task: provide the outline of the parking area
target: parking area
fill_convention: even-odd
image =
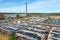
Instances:
[[[41,26],[41,25],[38,27],[38,25],[37,26],[33,26],[33,27],[28,27],[21,30],[19,30],[15,32],[15,37],[19,37],[18,39],[21,37],[21,35],[25,35],[25,36],[28,36],[28,38],[25,37],[27,39],[29,38],[29,40],[31,40],[31,38],[34,38],[33,40],[40,40],[41,39],[41,40],[44,40],[47,34],[47,32],[48,32],[46,28]],[[40,37],[37,39],[37,36],[36,35],[38,35]],[[19,35],[20,35],[20,36]],[[24,36],[23,37],[24,37]]]
[[[51,29],[49,36],[48,34],[48,40],[60,40],[60,28],[54,27]]]
[[[48,36],[49,33],[51,36],[50,32],[53,27],[54,25],[55,27],[55,23],[57,25],[58,24],[59,25],[58,21],[59,23],[59,19],[57,22],[56,19],[52,20],[49,19],[45,17],[36,17],[38,18],[34,17],[25,17],[27,18],[16,19],[13,21],[9,21],[1,22],[0,25],[0,33],[4,34],[5,35],[13,34],[14,37],[18,40],[45,40],[47,37],[48,39],[50,38],[46,36]],[[53,26],[51,25],[54,24]],[[55,21],[54,22],[54,20],[55,20]],[[57,26],[56,25],[56,27],[57,27]]]

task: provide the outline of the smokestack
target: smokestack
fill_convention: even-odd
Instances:
[[[27,14],[27,1],[26,3],[26,16]]]

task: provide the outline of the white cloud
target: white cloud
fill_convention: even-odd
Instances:
[[[60,8],[60,1],[59,0],[50,0],[48,1],[46,0],[46,1],[35,1],[34,3],[31,4],[28,4],[28,12],[54,12],[55,11],[55,12],[58,12]],[[19,6],[18,7],[12,7],[12,8],[2,8],[0,9],[0,12],[19,12],[21,10],[21,12],[25,12],[25,5]],[[56,8],[54,9],[54,8]],[[58,7],[59,7],[59,8]],[[56,10],[55,10],[56,9]]]

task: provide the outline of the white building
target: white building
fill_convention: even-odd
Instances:
[[[17,13],[8,13],[3,15],[6,17],[16,17]],[[20,17],[23,17],[27,15],[24,13],[19,13]]]
[[[21,16],[19,17],[27,16],[24,12],[24,14],[23,13],[19,14]]]

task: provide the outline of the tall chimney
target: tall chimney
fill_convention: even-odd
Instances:
[[[26,3],[26,16],[27,14],[27,1]]]

